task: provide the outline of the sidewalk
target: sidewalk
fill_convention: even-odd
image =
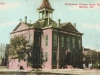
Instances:
[[[20,70],[10,69],[6,69],[8,68],[4,66],[0,66],[0,72],[17,72],[15,71],[20,72],[28,72],[24,70]]]
[[[59,70],[55,69],[51,69],[53,70],[44,70],[44,72],[54,73],[61,74],[70,74],[83,75],[100,75],[100,70],[88,69],[57,69]]]
[[[54,74],[63,74],[61,75],[66,74],[70,74],[83,75],[100,75],[100,70],[94,69],[75,69],[77,68],[69,69],[53,69],[49,70],[45,69],[36,69],[32,71],[20,70],[10,70],[5,67],[1,66],[0,67],[0,72],[23,72],[21,73],[26,72],[33,73],[33,74],[37,72],[44,74],[43,73],[49,74],[47,73]]]

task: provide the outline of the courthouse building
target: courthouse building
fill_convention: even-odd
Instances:
[[[35,68],[37,64],[37,66],[42,66],[40,67],[48,69],[65,68],[66,66],[67,65],[72,65],[74,67],[81,67],[82,65],[82,36],[83,34],[79,32],[76,28],[76,24],[77,23],[73,24],[70,22],[61,23],[59,18],[57,23],[51,19],[53,18],[51,17],[54,10],[51,6],[48,0],[43,0],[42,4],[41,5],[38,9],[39,15],[39,19],[34,23],[27,23],[27,15],[25,18],[25,23],[24,21],[23,23],[21,19],[20,22],[10,34],[12,38],[13,37],[19,35],[23,35],[27,37],[27,40],[29,40],[29,44],[32,45],[32,50],[33,68]],[[19,69],[21,65],[24,69],[27,69],[27,61],[18,61],[17,57],[16,59],[10,59],[9,64],[9,68],[14,69]]]

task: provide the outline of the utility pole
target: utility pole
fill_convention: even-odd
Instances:
[[[98,43],[97,45],[97,62],[98,60]]]
[[[60,40],[59,36],[60,38],[59,33],[59,29],[58,29],[58,33],[57,36],[58,34],[57,39],[58,43],[57,54],[57,69],[59,69],[59,41],[60,43],[59,38]],[[60,19],[58,19],[58,27],[60,26]]]
[[[57,69],[59,69],[59,29],[58,31],[58,44],[57,55]]]

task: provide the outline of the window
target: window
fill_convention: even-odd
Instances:
[[[61,47],[64,47],[64,36],[61,36]]]
[[[54,40],[53,44],[55,45],[53,46],[57,46],[57,34],[55,33],[53,38]]]
[[[81,49],[81,40],[79,38],[78,42],[79,46],[79,49]]]
[[[46,35],[45,38],[45,46],[48,46],[48,35]]]
[[[40,40],[41,42],[40,38],[41,40],[40,36],[40,35],[41,34],[37,33],[35,35],[35,45],[40,46]]]
[[[29,37],[29,45],[32,45],[32,34],[30,34]]]
[[[75,48],[75,37],[73,37],[72,40],[72,46],[74,50]]]
[[[20,63],[20,58],[19,61]]]
[[[57,52],[55,52],[57,51],[53,52],[53,61],[57,61]]]
[[[26,59],[23,60],[26,61]]]
[[[48,61],[48,53],[46,51],[44,54],[44,61]]]
[[[36,37],[38,41],[37,40],[37,45],[41,46],[40,45],[40,35],[38,34],[37,33],[37,37]]]
[[[70,37],[68,35],[67,40],[67,47],[70,48]]]
[[[36,62],[39,63],[40,61],[40,52],[36,51],[34,55],[34,60],[36,61],[33,63],[37,63]],[[31,60],[31,58],[28,59]]]

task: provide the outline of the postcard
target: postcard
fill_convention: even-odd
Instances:
[[[95,74],[100,73],[100,46],[99,48],[100,42],[100,14],[100,1],[98,0],[75,0],[36,0],[38,1],[32,0],[0,0],[0,52],[0,69],[2,73],[6,71],[9,75],[11,71],[12,72],[18,72],[18,74],[21,72],[32,72],[31,75],[33,72],[40,73],[44,73],[67,74],[72,74],[71,70],[72,72],[73,70],[73,74],[80,74],[90,72],[94,75]]]

